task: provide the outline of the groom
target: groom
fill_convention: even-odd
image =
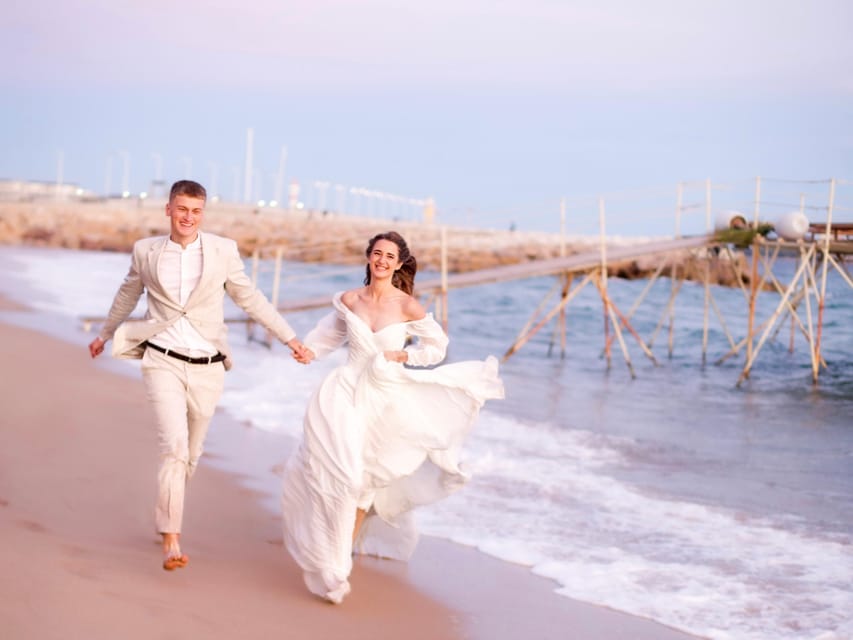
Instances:
[[[170,218],[170,235],[137,240],[133,248],[131,266],[115,297],[101,332],[88,346],[93,359],[101,354],[107,341],[113,339],[112,355],[118,358],[142,358],[141,369],[147,395],[155,413],[160,454],[158,478],[159,492],[155,513],[156,527],[162,536],[165,570],[185,567],[189,559],[179,548],[186,483],[198,464],[208,427],[223,389],[225,373],[232,365],[223,308],[224,294],[228,294],[239,307],[291,349],[296,360],[306,362],[306,350],[289,325],[246,275],[235,241],[200,231],[207,196],[204,187],[195,181],[181,180],[172,185],[165,214]],[[127,321],[145,290],[148,310],[143,320]]]

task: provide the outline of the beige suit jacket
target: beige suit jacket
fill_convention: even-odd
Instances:
[[[198,332],[226,356],[224,363],[226,371],[232,367],[231,353],[227,341],[227,327],[224,321],[224,296],[226,292],[236,304],[284,344],[295,337],[295,332],[269,301],[252,283],[246,273],[235,241],[208,233],[201,233],[203,262],[202,275],[197,286],[192,292],[185,306],[170,297],[160,284],[157,267],[159,258],[168,240],[167,236],[148,238],[137,241],[133,247],[131,266],[115,297],[100,334],[104,341],[113,340],[112,353],[115,358],[141,358],[145,341],[173,324],[182,316],[186,317]],[[143,292],[147,292],[148,308],[142,320],[128,320]]]

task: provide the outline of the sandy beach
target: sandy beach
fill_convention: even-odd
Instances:
[[[183,547],[192,559],[187,569],[169,573],[161,570],[159,540],[153,526],[156,456],[153,422],[141,382],[92,361],[84,349],[0,320],[0,354],[7,363],[0,391],[3,409],[0,424],[0,544],[4,570],[0,588],[0,627],[5,638],[262,638],[279,636],[299,638],[450,639],[571,638],[672,640],[692,637],[649,621],[556,595],[551,582],[532,575],[526,568],[501,562],[465,547],[424,536],[410,564],[358,558],[352,575],[353,592],[341,606],[332,606],[310,595],[301,582],[301,574],[281,546],[279,518],[257,493],[211,463],[220,453],[207,456],[190,485]],[[211,428],[237,440],[235,455],[245,456],[267,445],[261,440],[246,441],[249,430],[220,411]],[[14,304],[0,299],[0,314],[27,312]]]

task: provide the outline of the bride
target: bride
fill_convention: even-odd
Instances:
[[[428,368],[445,358],[448,339],[438,324],[412,295],[417,264],[401,235],[392,231],[375,236],[368,242],[365,286],[334,295],[333,310],[306,336],[307,360],[326,355],[346,343],[349,349],[346,363],[329,373],[312,396],[304,416],[303,439],[285,467],[282,495],[284,545],[302,569],[309,591],[336,604],[348,594],[353,552],[407,560],[418,542],[410,512],[416,506],[437,501],[461,487],[468,479],[458,460],[463,441],[485,400],[504,397],[495,357]],[[411,337],[416,343],[405,346]]]

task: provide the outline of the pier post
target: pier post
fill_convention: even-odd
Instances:
[[[441,241],[440,246],[440,259],[441,281],[440,285],[441,289],[439,296],[441,302],[439,311],[440,321],[445,332],[448,331],[448,272],[447,245],[447,226],[442,226],[440,232]]]
[[[600,262],[601,275],[599,288],[604,306],[603,311],[603,316],[605,347],[605,356],[607,364],[609,370],[611,363],[611,356],[609,334],[609,314],[607,290],[607,281],[608,277],[607,270],[606,234],[604,198],[599,197],[599,240]]]
[[[821,356],[823,318],[826,296],[826,287],[828,271],[830,267],[830,242],[832,230],[832,217],[834,206],[836,183],[835,177],[830,180],[830,185],[825,234],[822,252],[822,272],[819,299],[817,329],[817,334],[815,344],[815,361],[820,360]],[[813,382],[817,382],[819,370],[819,364],[813,367]]]
[[[704,265],[704,272],[703,274],[704,284],[703,327],[702,350],[702,365],[706,365],[709,331],[709,323],[710,301],[711,294],[710,289],[710,250],[705,246]],[[711,181],[709,177],[705,182],[705,202],[706,234],[712,233],[711,222]]]
[[[679,182],[677,186],[677,200],[675,216],[675,238],[681,238],[681,215],[683,203],[684,182]]]
[[[557,330],[560,336],[560,348],[561,358],[565,358],[566,348],[566,334],[567,330],[566,323],[566,308],[564,304],[560,310],[558,320]],[[566,254],[566,240],[565,236],[566,222],[566,204],[564,196],[560,202],[560,257],[564,258]],[[561,295],[561,300],[565,300],[568,294],[571,284],[571,275],[567,272],[561,275],[563,285]]]
[[[752,266],[751,270],[746,345],[746,362],[740,379],[748,378],[753,359],[753,348],[756,300],[758,293],[758,253],[761,247],[757,233],[752,242]],[[761,176],[756,177],[754,211],[753,229],[757,230],[759,225],[760,199],[761,189]]]
[[[709,333],[709,321],[711,297],[710,284],[710,253],[707,248],[705,250],[703,276],[704,293],[703,314],[702,351],[702,357],[701,359],[703,367],[706,364],[707,356]]]
[[[710,234],[712,232],[711,217],[711,194],[712,186],[711,179],[707,178],[705,182],[705,211],[706,233]]]
[[[807,318],[808,333],[807,337],[812,369],[812,376],[814,381],[818,371],[819,366],[817,362],[817,351],[815,347],[815,338],[813,316],[811,306],[811,291],[813,286],[817,298],[817,290],[815,274],[816,272],[817,252],[813,250],[801,256],[802,261],[807,261],[807,265],[803,283],[805,298]]]
[[[556,338],[559,334],[561,359],[565,358],[566,348],[566,303],[571,286],[572,278],[570,273],[568,272],[558,275],[561,291],[559,305],[558,321],[555,325],[553,334],[549,344],[548,355],[551,355]]]

